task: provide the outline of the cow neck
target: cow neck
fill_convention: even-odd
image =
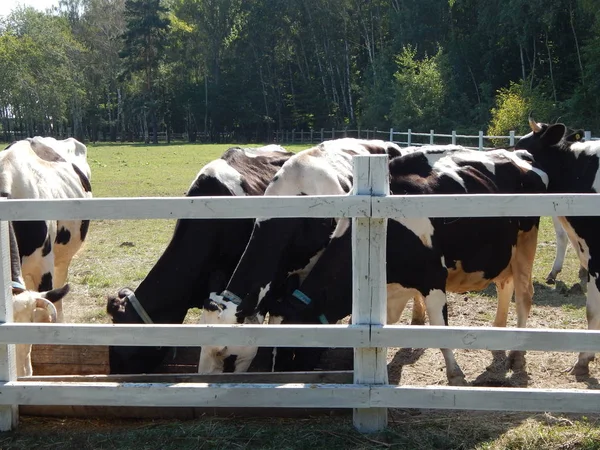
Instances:
[[[191,300],[206,294],[201,278],[212,255],[213,244],[217,237],[211,234],[219,224],[214,224],[212,220],[197,220],[185,219],[178,222],[172,239],[164,253],[135,291],[135,296],[151,320],[160,323],[182,323],[188,310],[191,306]],[[142,318],[135,307],[132,302],[137,314]],[[198,240],[199,246],[193,244]],[[211,235],[212,239],[204,238]]]
[[[285,270],[286,262],[285,253],[290,240],[299,229],[300,219],[287,219],[268,219],[256,223],[244,252],[226,288],[222,293],[226,299],[236,301],[241,300],[239,309],[246,311],[250,314],[256,309],[259,300],[258,296],[260,289],[266,289],[267,285],[277,279],[280,271]]]
[[[548,192],[558,193],[587,192],[591,192],[592,183],[588,186],[582,185],[586,177],[593,168],[592,162],[599,160],[595,155],[576,154],[567,146],[562,143],[536,152],[532,152],[536,161],[547,174],[549,179]]]

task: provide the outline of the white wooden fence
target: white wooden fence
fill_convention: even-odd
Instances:
[[[483,131],[479,131],[477,135],[459,134],[454,130],[449,134],[437,133],[433,130],[426,132],[413,132],[410,128],[406,131],[398,131],[393,128],[388,130],[368,129],[337,129],[333,128],[329,129],[322,128],[318,130],[278,130],[274,132],[275,142],[293,144],[309,144],[318,143],[328,140],[346,137],[369,139],[386,139],[404,146],[416,146],[432,144],[446,144],[463,145],[464,147],[482,150],[494,148],[488,144],[490,140],[502,140],[507,147],[512,147],[521,136],[512,131],[507,135],[486,135]],[[584,131],[585,140],[598,140],[598,138],[592,138],[590,131]]]
[[[0,378],[0,428],[6,431],[17,425],[18,405],[74,405],[234,407],[299,407],[354,408],[354,424],[362,432],[381,430],[387,423],[387,407],[520,411],[599,412],[600,391],[429,386],[396,386],[387,384],[385,347],[446,348],[508,350],[600,351],[600,332],[583,330],[497,329],[486,327],[418,327],[385,325],[385,255],[386,217],[420,217],[593,215],[600,211],[600,194],[562,195],[525,195],[387,196],[387,156],[355,157],[354,195],[301,197],[91,199],[42,201],[28,200],[5,200],[0,202]],[[11,323],[10,281],[7,220],[72,219],[207,218],[251,218],[258,217],[353,217],[353,252],[354,280],[353,323],[349,325],[144,325],[34,324]],[[225,345],[339,347],[355,347],[354,384],[263,384],[62,382],[16,381],[14,343],[88,345],[178,346]]]

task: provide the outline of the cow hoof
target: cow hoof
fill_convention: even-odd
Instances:
[[[524,370],[526,363],[525,357],[525,353],[521,351],[510,351],[507,362],[509,369],[513,371],[520,371]]]
[[[546,279],[546,283],[552,285],[554,285],[556,281],[556,277],[551,275],[549,275]]]
[[[457,376],[449,377],[448,380],[448,384],[451,386],[465,386],[469,384],[467,383],[464,375],[455,375]]]
[[[421,320],[417,319],[413,319],[411,322],[411,326],[412,325],[422,326],[425,325],[425,322]]]
[[[584,376],[588,376],[589,374],[589,367],[590,366],[577,363],[570,369],[568,373],[577,377]]]

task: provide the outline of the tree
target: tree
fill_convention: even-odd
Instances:
[[[126,0],[125,5],[125,15],[127,22],[127,28],[124,35],[124,47],[120,55],[125,61],[125,75],[131,79],[134,74],[142,74],[142,87],[143,105],[141,114],[145,125],[149,114],[152,124],[153,142],[158,143],[157,93],[155,84],[158,68],[161,61],[163,59],[169,21],[166,15],[168,10],[161,4],[160,0]]]

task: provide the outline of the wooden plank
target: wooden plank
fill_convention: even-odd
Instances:
[[[53,375],[74,375],[105,374],[109,374],[108,350],[108,346],[82,346],[60,345],[33,345],[32,350],[32,366],[34,374]]]
[[[4,221],[0,221],[0,322],[13,322],[13,304],[12,300],[9,228],[8,222]],[[16,380],[16,358],[15,345],[10,344],[0,344],[0,380],[3,382],[10,382]],[[17,403],[4,402],[0,409],[0,431],[7,431],[16,427],[18,423],[18,417],[19,413]],[[7,201],[3,196],[0,204],[5,204]]]
[[[524,388],[490,388],[430,386],[424,387],[402,386],[391,386],[373,386],[371,390],[371,405],[376,406],[382,406],[398,408],[416,408],[468,410],[505,411],[534,411],[592,413],[597,413],[600,402],[600,391],[573,389],[563,390]]]
[[[115,345],[138,346],[164,346],[168,347],[213,345],[260,346],[296,347],[300,346],[313,347],[365,347],[369,345],[369,326],[343,325],[254,325],[247,324],[233,325],[211,325],[191,324],[187,325],[161,324],[146,325],[142,324],[74,324],[2,323],[0,327],[0,343],[62,344],[67,345]]]
[[[99,383],[88,382],[84,383],[30,382],[14,381],[0,384],[0,404],[41,405],[96,405],[119,406],[190,407],[242,407],[297,408],[356,408],[369,406],[369,385],[308,384],[297,383],[275,384],[236,384],[192,383],[117,383],[113,382]]]
[[[195,373],[183,374],[137,374],[115,375],[73,375],[51,376],[39,376],[21,377],[18,381],[68,382],[105,382],[128,383],[257,383],[279,384],[283,383],[338,384],[353,384],[353,371],[313,371],[311,372],[252,372],[238,373],[202,374]]]
[[[570,352],[581,351],[600,352],[600,331],[596,330],[533,329],[513,328],[478,327],[450,327],[438,326],[416,327],[396,325],[386,325],[381,327],[373,327],[371,337],[373,345],[395,347],[400,345],[406,348],[449,348],[472,349],[501,350],[559,351]]]
[[[275,418],[305,418],[311,416],[325,415],[329,416],[333,415],[340,416],[351,414],[349,409],[327,408],[199,408],[165,407],[89,406],[81,405],[70,406],[66,405],[23,405],[20,411],[21,415],[52,417],[66,417],[104,419],[170,419],[187,420],[211,417],[247,417],[254,418],[258,417]]]
[[[393,196],[373,198],[372,217],[393,217],[398,218],[421,217],[489,217],[512,216],[596,216],[600,208],[600,194],[478,194],[476,195],[425,195]]]
[[[352,232],[353,296],[352,323],[357,324],[381,325],[386,323],[386,243],[387,219],[372,219],[354,218]],[[366,157],[354,156],[354,195],[387,195],[389,191],[388,168],[388,155]],[[385,348],[354,348],[354,383],[375,385],[388,383],[387,361],[386,360],[387,352]],[[387,408],[362,408],[353,410],[353,425],[362,433],[382,431],[387,425]]]
[[[65,199],[55,200],[7,200],[0,205],[0,217],[6,220],[95,219],[166,219],[189,218],[245,218],[268,217],[365,217],[370,211],[370,198],[351,196],[330,196],[258,196],[236,197],[168,197],[118,198]]]

